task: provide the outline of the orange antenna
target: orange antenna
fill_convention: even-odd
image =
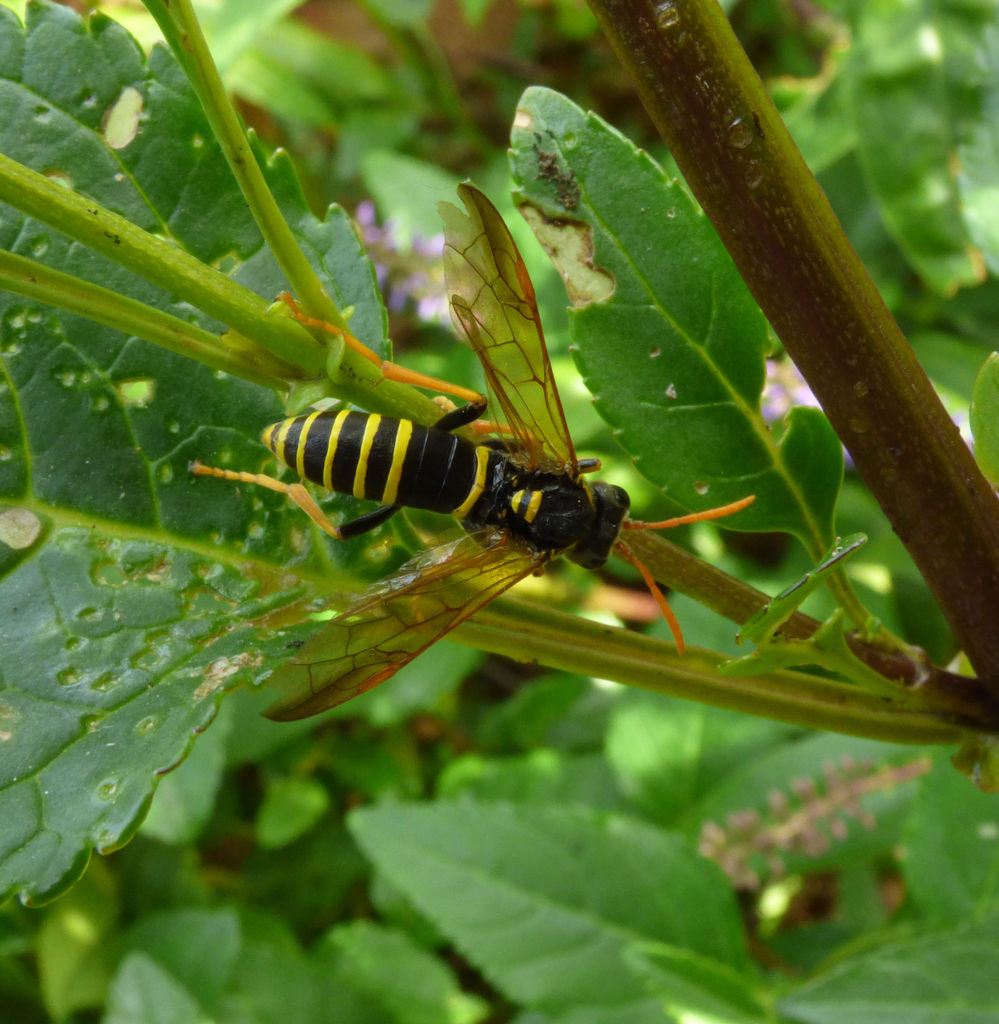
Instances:
[[[755,500],[756,495],[751,495],[725,505],[657,522],[650,522],[627,520],[623,523],[623,529],[630,530],[647,530],[664,529],[697,522],[721,518],[735,513],[745,508]]]
[[[650,522],[627,520],[621,525],[623,530],[653,530],[664,529],[682,525],[721,518],[735,513],[745,508],[755,500],[756,495],[751,495],[725,505],[657,522]],[[661,590],[649,570],[635,555],[623,540],[617,540],[614,549],[637,569],[667,622],[675,640],[678,654],[682,655],[685,650],[685,643],[679,623]]]
[[[635,567],[641,575],[648,589],[658,605],[673,635],[676,645],[678,654],[682,655],[685,650],[685,643],[680,624],[659,587],[648,568],[638,559],[624,541],[618,540],[615,545],[615,550]]]

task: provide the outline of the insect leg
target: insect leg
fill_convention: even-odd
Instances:
[[[207,475],[233,481],[250,483],[283,493],[297,505],[322,529],[337,540],[343,539],[343,535],[338,527],[332,524],[306,489],[301,483],[289,484],[266,475],[218,468],[205,465],[196,460],[188,466],[193,475]]]
[[[445,431],[451,431],[470,424],[479,419],[486,408],[486,399],[480,396],[478,399],[464,406],[452,409],[433,424],[434,428]]]
[[[352,520],[341,524],[338,530],[341,539],[349,539],[360,535],[376,528],[386,521],[399,510],[400,506],[396,505],[383,505]]]
[[[305,325],[341,336],[347,346],[377,366],[383,377],[390,380],[453,395],[467,402],[474,403],[484,399],[478,392],[409,369],[388,360],[384,360],[345,329],[326,321],[308,316],[300,312],[294,299],[287,291],[280,293],[278,297],[288,305],[294,318]]]

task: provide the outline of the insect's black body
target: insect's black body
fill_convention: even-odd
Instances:
[[[562,554],[586,568],[600,568],[613,550],[636,567],[662,610],[682,654],[684,637],[652,575],[619,535],[623,529],[655,529],[727,515],[748,505],[753,496],[707,511],[644,525],[626,519],[630,500],[621,488],[585,480],[596,460],[579,460],[569,433],[548,355],[530,275],[501,216],[483,194],[466,182],[458,190],[466,211],[442,203],[445,226],[445,274],[454,323],[480,360],[503,439],[477,444],[453,433],[484,414],[486,397],[386,362],[342,328],[295,313],[302,322],[340,336],[346,348],[379,366],[384,377],[461,397],[470,404],[444,414],[434,426],[347,410],[318,412],[286,420],[265,430],[263,441],[295,474],[324,488],[377,502],[380,506],[347,523],[333,525],[302,483],[287,483],[263,474],[192,464],[193,473],[260,485],[287,495],[321,529],[338,541],[358,535],[386,521],[402,505],[456,516],[469,533],[415,556],[392,577],[368,589],[344,613],[328,622],[270,677],[281,694],[266,714],[281,721],[302,718],[336,706],[378,685],[511,587]]]
[[[589,485],[581,475],[524,468],[500,442],[478,445],[449,431],[478,417],[481,407],[469,406],[447,414],[435,427],[356,411],[325,411],[292,418],[267,428],[262,438],[275,455],[303,478],[331,490],[379,502],[383,508],[341,528],[344,537],[358,534],[387,519],[399,505],[449,514],[462,521],[467,530],[497,527],[520,539],[540,553],[563,554],[587,568],[597,568],[606,562],[629,507],[628,495],[619,487],[603,484]]]

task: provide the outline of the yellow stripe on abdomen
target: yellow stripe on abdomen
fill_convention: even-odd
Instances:
[[[460,506],[453,510],[452,514],[459,519],[465,518],[470,512],[484,491],[491,450],[482,444],[476,448],[476,473],[474,482],[467,496]]]
[[[304,464],[307,441],[310,429],[321,412],[317,411],[307,416],[302,423],[297,442],[295,466],[294,467],[300,478],[306,478],[305,466]]]
[[[398,488],[408,451],[413,429],[413,423],[407,420],[400,419],[394,445],[392,460],[381,501],[385,505],[395,505],[398,492]]]
[[[332,481],[332,470],[337,451],[340,432],[349,414],[349,410],[344,409],[337,414],[332,425],[327,443],[327,451],[323,462],[322,484],[328,490],[333,490]]]
[[[381,422],[382,417],[377,414],[370,414],[366,423],[358,454],[357,463],[354,477],[352,493],[354,497],[359,499],[365,497],[365,491],[364,486],[367,473],[368,462],[375,435]]]

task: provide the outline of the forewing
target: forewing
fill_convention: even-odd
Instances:
[[[457,188],[468,215],[450,203],[439,204],[445,227],[444,266],[453,319],[483,364],[489,388],[520,448],[527,452],[533,467],[542,466],[572,471],[578,466],[550,364],[532,284],[522,258],[504,221],[487,197],[467,182]]]
[[[395,577],[368,590],[354,606],[326,625],[270,677],[269,682],[283,694],[265,712],[271,719],[288,721],[307,717],[346,702],[387,679],[441,637],[543,563],[547,556],[521,545],[502,533],[484,537],[469,535],[424,553],[405,565]]]

